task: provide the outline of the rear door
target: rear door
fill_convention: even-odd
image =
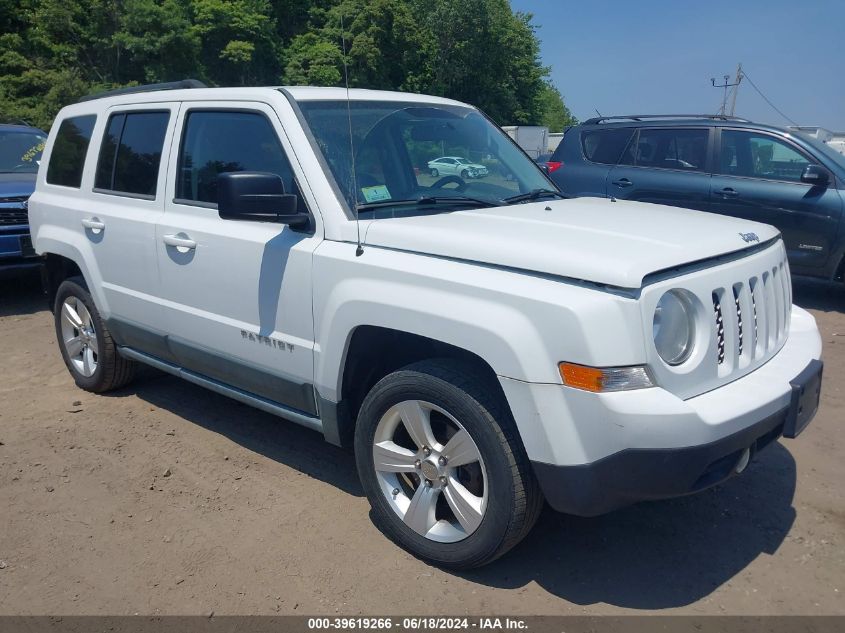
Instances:
[[[156,235],[162,302],[168,327],[168,347],[179,366],[312,416],[316,414],[315,395],[312,388],[314,342],[311,285],[312,253],[321,240],[316,231],[297,230],[280,223],[220,219],[217,209],[217,177],[220,173],[246,171],[274,173],[281,176],[286,192],[296,194],[300,210],[317,208],[312,196],[299,185],[305,181],[276,112],[264,103],[192,102],[181,105],[179,128],[170,158],[167,202]]]
[[[808,164],[820,164],[789,139],[766,132],[722,128],[720,132],[717,166],[711,182],[712,194],[712,211],[774,225],[782,232],[791,266],[810,269],[823,267],[830,256],[842,210],[842,201],[831,176],[829,186],[819,186],[801,182],[801,175]]]
[[[634,128],[616,127],[585,129],[576,127],[567,131],[550,159],[556,165],[549,175],[560,189],[569,195],[580,197],[605,197],[607,193],[607,175],[617,163],[635,131]]]
[[[162,312],[158,302],[158,280],[155,243],[155,227],[164,210],[165,170],[160,168],[172,137],[178,107],[170,104],[144,104],[110,108],[93,132],[99,143],[92,190],[79,216],[79,230],[83,231],[95,255],[102,282],[102,291],[107,302],[109,326],[121,343],[141,349],[157,351],[163,341],[163,327]]]
[[[667,127],[639,128],[628,144],[617,166],[610,171],[607,180],[607,195],[616,198],[661,204],[705,211],[709,209],[710,192],[709,151],[713,134],[713,127],[671,128]]]

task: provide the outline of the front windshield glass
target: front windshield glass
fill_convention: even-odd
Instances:
[[[363,217],[389,217],[401,213],[429,213],[455,209],[467,204],[481,207],[504,204],[505,199],[521,194],[554,188],[537,166],[500,130],[474,109],[462,106],[369,101],[350,101],[347,111],[347,101],[305,101],[299,103],[312,133],[344,197],[351,208],[357,208]],[[350,127],[354,146],[355,179],[353,179]]]
[[[46,140],[46,136],[39,132],[14,129],[16,130],[0,130],[0,173],[36,173],[40,164],[42,153]]]

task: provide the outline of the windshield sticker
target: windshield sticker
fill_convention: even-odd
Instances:
[[[388,189],[385,185],[378,185],[376,186],[363,187],[361,190],[367,203],[378,202],[392,199]]]

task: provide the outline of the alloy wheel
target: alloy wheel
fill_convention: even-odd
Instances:
[[[96,331],[91,314],[83,302],[74,296],[68,296],[61,306],[61,320],[62,342],[69,358],[75,370],[84,377],[91,377],[97,369],[99,351]]]
[[[437,542],[450,543],[465,539],[477,530],[483,519],[488,500],[488,483],[484,463],[477,445],[465,428],[451,414],[433,404],[418,400],[406,400],[389,408],[378,422],[373,443],[373,462],[380,490],[391,508],[407,526],[420,535]]]

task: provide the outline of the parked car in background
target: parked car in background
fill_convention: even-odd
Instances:
[[[36,255],[33,249],[28,224],[27,201],[34,189],[43,148],[47,138],[47,134],[36,128],[23,125],[0,125],[0,274],[21,269],[37,267],[41,261]]]
[[[551,178],[568,195],[609,197],[657,203],[706,211],[771,224],[781,230],[793,273],[842,281],[845,264],[845,224],[842,220],[845,197],[845,158],[829,146],[805,134],[736,118],[705,115],[603,117],[591,119],[569,130],[551,160],[563,165],[551,173]]]
[[[451,175],[455,175],[459,176],[465,180],[471,178],[481,178],[487,176],[489,172],[486,166],[472,162],[465,158],[456,156],[439,157],[427,163],[428,168],[432,177]]]

